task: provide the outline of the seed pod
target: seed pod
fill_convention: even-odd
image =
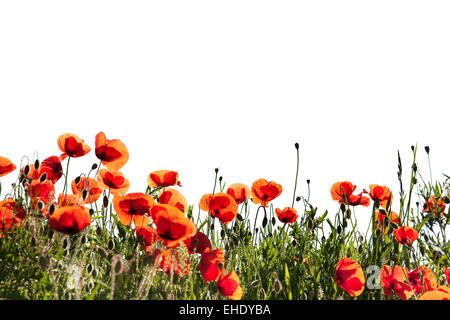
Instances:
[[[36,159],[34,164],[35,170],[38,170],[39,169],[40,163],[38,159]]]
[[[342,229],[341,225],[338,225],[336,229],[337,234],[340,235],[342,231]]]
[[[96,170],[98,166],[97,163],[94,163],[91,168],[92,170]]]
[[[56,208],[55,204],[51,204],[49,208],[49,215],[52,215],[54,212]]]
[[[81,176],[77,176],[79,177],[76,177],[74,182],[76,183],[74,184],[79,184],[81,180]]]
[[[24,175],[27,176],[29,174],[30,170],[30,166],[27,164],[24,169]]]

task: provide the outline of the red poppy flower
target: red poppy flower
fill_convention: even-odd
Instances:
[[[387,265],[384,265],[381,271],[381,282],[384,293],[387,296],[391,296],[393,292],[402,300],[408,300],[413,294],[413,289],[406,283],[407,279],[408,269],[400,266],[396,265],[391,269],[391,267]]]
[[[8,174],[16,169],[16,166],[8,159],[0,156],[0,177],[4,176]]]
[[[398,225],[399,223],[399,215],[395,212],[392,211],[386,214],[385,214],[379,210],[375,211],[375,221],[377,224],[377,228],[382,228],[384,234],[386,232],[386,228],[384,224],[385,219],[388,219],[388,221],[392,222]]]
[[[27,213],[20,203],[16,202],[13,198],[7,198],[7,199],[0,201],[0,238],[4,236],[3,234],[3,230],[11,230],[22,223],[22,220],[26,218]]]
[[[201,257],[199,264],[199,270],[205,282],[214,281],[218,280],[221,272],[224,267],[225,259],[222,249],[218,248],[217,249],[204,252]]]
[[[364,193],[368,193],[371,199],[378,202],[379,203],[381,207],[387,208],[388,206],[392,204],[393,197],[392,193],[388,187],[375,184],[371,184],[370,186],[369,184],[370,189],[370,193],[364,190]],[[388,201],[390,201],[389,203],[388,205]]]
[[[113,195],[121,195],[125,194],[128,190],[130,186],[129,180],[125,178],[123,174],[119,171],[111,172],[105,169],[100,169],[97,176],[97,180],[101,189],[109,189]]]
[[[62,176],[63,172],[63,169],[61,163],[61,158],[57,156],[52,156],[43,160],[39,167],[39,171],[38,176],[41,177],[45,172],[47,175],[47,179],[51,181],[52,183],[56,183]]]
[[[183,212],[186,212],[187,208],[187,202],[184,196],[178,191],[172,188],[165,188],[159,193],[158,198],[159,203],[164,204],[166,204],[174,206]]]
[[[179,253],[176,249],[171,248],[166,250],[156,249],[153,252],[153,257],[156,262],[159,266],[161,270],[167,274],[169,274],[172,272],[180,276],[189,274],[190,264],[189,258],[182,260]]]
[[[212,249],[212,245],[210,240],[209,239],[205,234],[198,230],[197,230],[196,234],[193,236],[185,240],[184,242],[187,248],[189,253],[191,254],[195,253],[202,254]]]
[[[407,274],[409,282],[414,290],[415,294],[420,294],[425,291],[429,291],[437,289],[438,286],[436,278],[433,272],[428,267],[424,266],[420,266]]]
[[[136,229],[136,236],[139,240],[140,237],[143,241],[142,245],[143,245],[145,251],[148,252],[153,248],[158,240],[158,235],[157,230],[149,226],[148,227],[148,223],[145,223],[141,226],[137,226]],[[150,220],[147,221],[150,222]]]
[[[199,205],[201,210],[207,211],[214,217],[218,218],[223,224],[227,224],[234,220],[237,215],[238,211],[237,205],[233,197],[228,194],[224,193],[217,193],[215,194],[205,194],[201,199]]]
[[[164,204],[155,204],[150,211],[151,216],[156,226],[157,231],[160,238],[164,243],[165,246],[169,248],[179,246],[181,242],[193,236],[197,230],[195,224],[190,219],[186,217],[182,211],[173,206]]]
[[[251,193],[251,192],[250,188],[246,185],[241,183],[236,183],[229,186],[226,192],[228,194],[234,198],[237,205],[238,205],[246,201],[250,197]]]
[[[95,202],[99,199],[101,195],[103,190],[102,189],[97,181],[89,177],[80,177],[80,178],[77,184],[76,182],[77,178],[73,180],[71,184],[72,192],[79,195],[83,196],[83,192],[87,189],[87,195],[84,200],[86,204]]]
[[[430,213],[434,215],[439,215],[439,217],[443,217],[446,204],[440,197],[437,201],[435,196],[430,196],[427,200],[423,207],[423,212],[426,212]]]
[[[49,219],[49,227],[59,232],[67,234],[75,234],[79,232],[91,224],[91,217],[88,208],[79,206],[65,206],[55,210]]]
[[[166,170],[161,170],[150,173],[147,180],[148,181],[148,185],[152,188],[163,187],[167,187],[177,185],[181,186],[180,180],[179,182],[178,179],[178,172],[174,171]]]
[[[332,200],[337,200],[341,203],[348,204],[353,206],[360,205],[367,207],[370,203],[370,199],[368,197],[362,196],[363,191],[357,195],[353,195],[354,190],[356,189],[356,185],[353,185],[351,182],[345,181],[339,182],[334,183],[331,189]]]
[[[129,158],[129,154],[128,150],[122,141],[118,139],[114,139],[110,140],[106,138],[105,134],[103,132],[99,132],[95,138],[95,153],[97,158],[101,160],[104,165],[111,171],[117,171],[123,167],[127,163]]]
[[[449,284],[450,286],[450,268],[444,267],[444,273],[446,278],[447,284]]]
[[[243,293],[242,286],[241,288],[239,278],[235,271],[231,271],[231,272],[224,276],[222,274],[216,284],[216,285],[219,290],[220,294],[232,300],[238,300],[242,299]]]
[[[252,201],[256,204],[261,204],[261,206],[267,207],[270,201],[271,201],[278,197],[282,192],[282,186],[272,181],[269,182],[265,179],[259,179],[253,183],[251,188],[252,194]]]
[[[418,237],[418,231],[412,228],[407,226],[403,226],[393,231],[395,237],[398,242],[404,245],[408,245],[413,243]]]
[[[113,205],[121,223],[125,225],[130,225],[133,220],[136,226],[143,226],[145,221],[146,221],[145,217],[150,214],[150,208],[156,203],[152,197],[143,193],[131,193],[122,196],[116,195],[113,199]]]
[[[67,133],[62,135],[58,139],[58,143],[59,149],[63,152],[63,156],[64,155],[75,158],[83,156],[90,152],[91,148],[85,143],[83,139],[80,138],[76,135],[71,133]]]
[[[295,222],[299,216],[296,209],[290,207],[286,207],[282,210],[278,208],[275,209],[275,212],[278,218],[281,222],[290,224]]]
[[[335,280],[339,286],[352,296],[358,296],[364,291],[365,285],[365,278],[364,273],[359,263],[348,258],[342,258],[338,263],[336,267]]]
[[[43,183],[39,179],[35,179],[37,180],[34,180],[29,184],[28,191],[29,196],[32,198],[33,203],[37,203],[37,200],[40,200],[45,204],[49,203],[54,201],[55,193],[55,188],[54,184],[50,181],[46,179]]]

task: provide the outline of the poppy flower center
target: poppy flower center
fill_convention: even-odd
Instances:
[[[104,145],[96,148],[96,155],[99,159],[103,161],[110,162],[115,160],[121,157],[122,154],[114,148]]]

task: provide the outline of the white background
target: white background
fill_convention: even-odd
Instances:
[[[130,159],[122,171],[131,181],[130,192],[145,191],[147,176],[151,171],[166,169],[178,171],[183,186],[180,190],[191,204],[197,205],[202,195],[211,192],[214,182],[214,168],[218,167],[227,184],[242,182],[250,186],[259,177],[281,183],[285,191],[273,204],[282,208],[291,205],[295,174],[295,141],[300,144],[300,170],[298,194],[306,196],[306,179],[311,179],[311,201],[322,212],[326,209],[336,212],[338,205],[331,200],[330,187],[335,181],[349,180],[358,186],[357,193],[373,183],[389,186],[394,192],[394,210],[398,209],[397,150],[401,152],[406,182],[411,164],[411,144],[419,144],[419,169],[424,178],[430,178],[423,146],[430,145],[434,180],[443,178],[442,173],[449,173],[448,139],[450,71],[450,1],[319,1],[232,1],[112,1],[37,1],[1,1],[0,6],[0,154],[18,165],[24,155],[32,158],[36,150],[41,158],[60,153],[56,141],[60,134],[71,132],[81,137],[94,149],[94,135],[103,130],[109,139],[120,138],[129,149]],[[96,160],[93,150],[88,156],[71,161],[71,179],[88,169]],[[17,176],[17,171],[1,179],[4,191]],[[370,208],[357,208],[357,215],[362,221],[369,216]]]

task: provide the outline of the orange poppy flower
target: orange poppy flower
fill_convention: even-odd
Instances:
[[[382,228],[383,232],[384,233],[385,233],[386,229],[384,225],[384,222],[387,217],[388,221],[395,223],[398,225],[399,223],[399,216],[396,212],[390,211],[392,212],[387,213],[387,215],[384,214],[378,210],[376,211],[375,212],[375,222],[377,222],[377,228]]]
[[[123,174],[119,171],[111,172],[105,169],[100,169],[97,176],[97,180],[101,189],[109,189],[113,195],[121,195],[125,194],[128,190],[130,186],[129,180],[125,178]]]
[[[387,208],[387,206],[392,205],[393,195],[389,188],[385,186],[381,186],[376,184],[372,184],[368,186],[370,187],[370,192],[364,191],[364,193],[368,193],[371,199],[378,202],[382,207]],[[388,201],[390,201],[389,203],[388,205]]]
[[[364,273],[359,263],[348,258],[342,258],[338,263],[336,267],[335,280],[339,286],[352,296],[358,296],[364,291],[365,285],[365,278]]]
[[[443,217],[446,205],[444,201],[440,198],[437,201],[435,196],[430,196],[427,200],[423,207],[423,211],[421,212],[425,212],[430,213],[434,215],[439,215],[439,217]]]
[[[351,182],[345,181],[341,182],[337,182],[333,184],[331,190],[332,200],[336,200],[340,203],[348,204],[353,206],[360,205],[367,207],[370,203],[370,199],[368,197],[362,196],[363,191],[357,195],[353,195],[354,190],[356,189],[356,185],[353,185]]]
[[[238,300],[242,299],[243,293],[242,286],[241,288],[239,278],[235,271],[231,271],[231,272],[224,276],[222,274],[216,284],[216,285],[219,290],[220,294],[232,300]]]
[[[166,170],[161,170],[150,173],[147,180],[148,181],[148,185],[152,188],[163,187],[167,187],[177,185],[181,186],[180,180],[179,182],[178,179],[178,172],[174,171]]]
[[[237,205],[238,205],[246,201],[250,197],[251,193],[251,192],[250,188],[246,185],[241,183],[236,183],[229,186],[226,192],[228,194],[234,198]]]
[[[113,201],[113,205],[121,223],[125,225],[130,225],[133,220],[137,227],[143,226],[147,219],[145,218],[150,212],[150,208],[156,203],[152,197],[143,193],[130,193],[122,196],[118,195],[114,196]]]
[[[214,217],[219,219],[223,224],[227,224],[233,221],[237,215],[238,211],[237,205],[233,197],[228,194],[224,193],[218,193],[214,194],[207,194],[203,195],[200,201],[199,205],[201,210],[207,211]]]
[[[118,139],[114,139],[110,140],[106,138],[105,134],[103,132],[99,132],[95,138],[95,153],[97,158],[101,160],[104,165],[111,171],[117,171],[123,167],[127,163],[129,159],[129,154],[128,150],[122,141]]]
[[[57,204],[58,207],[71,206],[83,206],[84,204],[84,202],[81,195],[79,194],[65,194],[61,193],[58,197]]]
[[[438,286],[436,278],[433,272],[428,267],[424,266],[420,266],[407,274],[409,282],[414,290],[415,294],[420,294],[425,291],[429,291],[437,289]]]
[[[158,240],[158,235],[157,230],[149,226],[148,227],[148,223],[144,223],[144,224],[140,226],[136,226],[136,236],[137,238],[142,237],[143,242],[142,244],[144,248],[145,251],[148,252],[153,248]],[[150,221],[149,219],[148,222]]]
[[[393,231],[395,237],[398,242],[404,245],[408,245],[413,243],[418,237],[418,231],[410,227],[406,226],[403,226]]]
[[[0,156],[0,177],[4,176],[8,174],[16,169],[16,166],[8,159]]]
[[[290,207],[286,207],[282,210],[278,208],[275,209],[275,212],[278,218],[281,222],[290,224],[295,222],[299,216],[296,209]]]
[[[406,283],[407,279],[408,269],[400,266],[396,265],[392,268],[388,265],[384,265],[381,271],[381,284],[385,295],[390,297],[394,291],[397,297],[403,300],[408,300],[414,293],[412,288]]]
[[[261,204],[261,206],[267,207],[270,201],[271,201],[278,197],[282,192],[282,186],[272,181],[269,182],[265,179],[259,179],[253,183],[251,188],[252,194],[252,201],[256,204]]]
[[[199,264],[199,270],[205,282],[213,281],[217,281],[224,266],[225,260],[224,254],[221,248],[217,248],[217,249],[204,252],[201,257]]]
[[[418,300],[450,300],[450,288],[441,286],[436,290],[431,290],[426,292],[419,297]]]
[[[159,203],[164,204],[166,204],[174,206],[183,212],[186,212],[187,208],[187,202],[184,196],[178,191],[172,188],[165,188],[159,193],[158,198]]]
[[[79,232],[89,226],[91,222],[91,217],[88,208],[79,206],[64,206],[55,210],[49,218],[49,227],[59,232],[67,234],[75,234]]]
[[[85,143],[83,139],[80,138],[76,135],[71,133],[67,133],[62,135],[58,137],[58,148],[62,151],[64,155],[75,158],[83,156],[90,152],[91,148]]]
[[[22,220],[26,218],[27,213],[20,203],[16,202],[13,198],[7,198],[7,199],[0,201],[0,238],[4,236],[3,234],[3,230],[11,230],[22,223]]]
[[[61,157],[56,156],[52,156],[43,160],[40,166],[39,167],[39,171],[38,176],[41,177],[45,172],[47,175],[47,179],[51,181],[53,183],[55,183],[62,177],[63,173],[63,169],[61,163]]]
[[[202,254],[212,249],[212,245],[210,240],[209,239],[205,234],[198,230],[197,230],[196,234],[193,236],[185,240],[184,242],[187,248],[189,253],[191,254],[195,253]]]
[[[189,258],[184,261],[184,264],[180,259],[180,255],[176,249],[171,248],[166,250],[156,249],[153,252],[153,257],[158,264],[161,270],[167,274],[173,272],[179,276],[185,275],[189,274],[190,264]]]
[[[103,190],[102,189],[97,181],[89,177],[80,177],[80,179],[78,183],[76,183],[75,179],[73,180],[71,184],[72,192],[79,195],[83,196],[83,191],[87,189],[87,195],[84,201],[86,204],[95,202],[99,199],[101,195]]]
[[[150,214],[156,226],[157,231],[160,238],[166,247],[170,248],[179,246],[181,242],[195,235],[197,230],[195,224],[188,218],[184,214],[184,213],[174,206],[163,204],[155,204],[150,210]]]

